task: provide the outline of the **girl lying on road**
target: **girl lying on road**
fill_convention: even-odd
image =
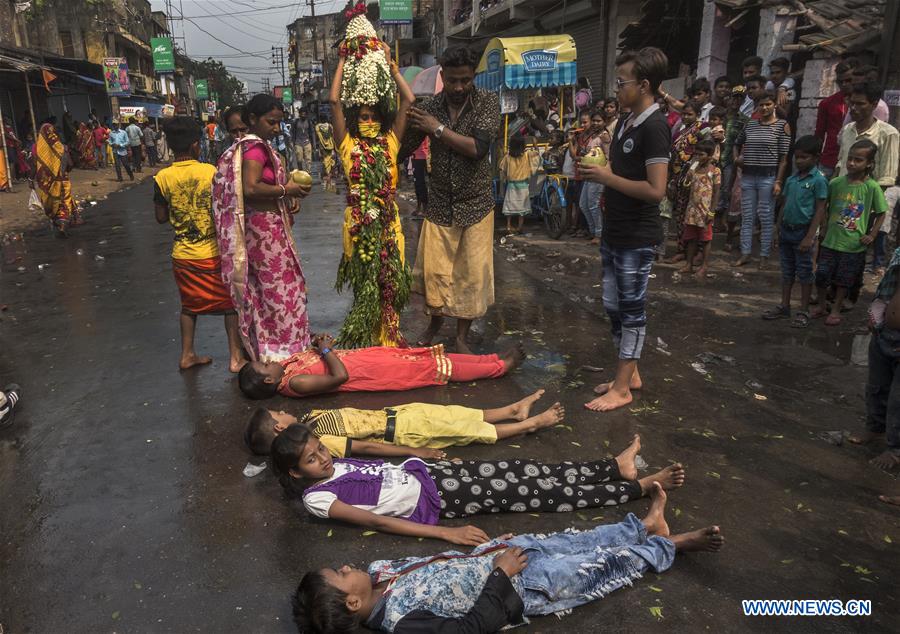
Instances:
[[[482,544],[469,554],[451,551],[434,556],[375,561],[364,571],[346,566],[307,573],[300,582],[293,600],[293,614],[299,632],[355,632],[360,624],[374,630],[407,634],[433,632],[496,632],[508,625],[523,623],[527,617],[559,613],[594,601],[641,578],[649,569],[658,574],[671,568],[676,552],[720,550],[725,540],[717,526],[671,536],[664,515],[666,496],[658,483],[650,491],[653,502],[646,518],[639,520],[630,512],[621,524],[603,525],[586,532],[569,531],[544,535],[507,535]]]
[[[423,458],[445,458],[442,448],[472,444],[493,444],[498,440],[535,431],[558,424],[563,420],[564,408],[558,402],[541,414],[530,416],[531,407],[545,392],[539,389],[534,394],[503,408],[482,410],[452,405],[448,406],[422,403],[411,403],[378,410],[363,410],[351,408],[312,410],[302,417],[301,423],[307,425],[335,458],[364,455],[375,456],[413,456]],[[244,438],[249,449],[260,456],[269,454],[273,440],[290,425],[298,423],[298,418],[285,412],[258,408],[246,426]]]
[[[628,448],[615,458],[581,463],[573,462],[546,464],[526,459],[491,461],[440,461],[429,465],[417,457],[396,465],[377,460],[332,459],[326,446],[304,425],[295,424],[288,427],[273,441],[271,448],[272,463],[282,485],[287,491],[301,496],[306,509],[317,517],[334,519],[393,534],[442,539],[456,544],[477,545],[488,540],[487,535],[475,526],[449,527],[437,526],[440,517],[455,518],[490,512],[568,512],[581,508],[616,505],[648,495],[655,481],[668,490],[683,486],[685,475],[682,465],[674,464],[651,476],[637,480],[635,457],[641,447],[638,435]]]
[[[423,348],[408,348],[374,347],[345,350],[333,350],[334,339],[328,335],[320,335],[313,340],[313,348],[296,354],[280,362],[254,362],[246,364],[239,374],[239,387],[250,399],[267,399],[278,393],[295,398],[337,391],[400,391],[445,384],[449,381],[466,382],[504,376],[520,364],[525,355],[517,345],[501,355],[473,355],[445,353],[442,345]]]

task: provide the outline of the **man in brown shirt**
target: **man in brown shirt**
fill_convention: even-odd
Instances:
[[[499,101],[497,95],[474,88],[474,79],[478,56],[461,45],[446,49],[440,60],[444,90],[408,112],[409,129],[404,138],[402,156],[420,145],[426,134],[431,137],[432,168],[426,217],[421,231],[414,271],[413,290],[425,295],[426,310],[432,321],[419,342],[427,346],[439,331],[445,316],[457,318],[456,348],[459,353],[471,353],[466,341],[472,321],[484,315],[494,300],[493,255],[493,201],[489,148],[499,131],[500,121]]]

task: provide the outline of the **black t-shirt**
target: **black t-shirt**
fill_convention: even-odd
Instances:
[[[620,117],[610,147],[610,162],[613,173],[626,179],[640,181],[647,180],[647,165],[657,163],[668,163],[670,155],[671,133],[665,118],[654,103],[649,114],[645,111],[638,119],[637,124],[623,132],[627,117]],[[659,205],[630,197],[608,186],[605,191],[605,206],[603,216],[603,238],[609,246],[621,248],[637,248],[658,245],[663,239]]]

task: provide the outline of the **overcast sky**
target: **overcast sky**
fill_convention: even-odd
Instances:
[[[307,0],[299,2],[288,0],[171,0],[173,18],[183,14],[185,19],[174,23],[176,45],[194,59],[205,59],[209,56],[222,61],[236,77],[248,82],[251,93],[261,90],[264,77],[268,77],[272,85],[281,84],[280,68],[272,65],[271,46],[287,48],[287,25],[310,11]],[[346,0],[316,0],[316,14],[330,13],[342,9]],[[153,10],[166,10],[166,0],[150,0]],[[285,59],[285,73],[287,76],[287,59]]]

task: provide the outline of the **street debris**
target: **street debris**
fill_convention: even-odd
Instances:
[[[249,478],[254,477],[263,472],[267,468],[267,464],[264,461],[261,465],[256,465],[248,461],[243,470],[243,475]]]
[[[851,355],[850,363],[854,365],[863,366],[868,366],[868,351],[871,335],[868,333],[855,335],[852,342]]]
[[[96,261],[101,261],[105,260],[105,257],[101,255],[97,254],[94,258]]]
[[[730,365],[735,365],[735,359],[730,356],[706,351],[698,354],[696,358],[703,364],[714,364],[720,362]]]
[[[704,364],[697,362],[692,362],[691,367],[697,372],[706,375],[710,374],[709,373]]]
[[[850,436],[850,432],[845,430],[838,430],[834,431],[824,431],[819,434],[819,438],[835,446],[841,446],[845,440]]]

